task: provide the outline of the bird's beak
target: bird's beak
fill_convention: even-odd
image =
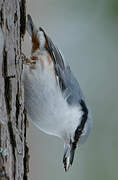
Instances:
[[[66,144],[64,148],[64,152],[63,161],[65,171],[68,171],[70,167],[71,166],[72,166],[74,158],[75,150],[73,147],[74,146],[71,146],[67,144]],[[66,156],[68,152],[69,149],[70,151],[70,153],[68,157]]]

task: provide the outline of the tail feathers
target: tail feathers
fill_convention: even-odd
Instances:
[[[26,26],[27,31],[32,38],[33,32],[34,34],[37,30],[37,28],[36,28],[30,15],[28,13],[27,17],[27,21]]]
[[[39,47],[39,49],[41,48],[45,48],[46,46],[46,39],[44,30],[41,28],[39,28],[39,30],[36,28],[30,15],[28,13],[27,18],[27,22],[26,27],[27,31],[29,34],[32,40],[32,51],[35,52]]]
[[[37,33],[37,37],[39,40],[40,44],[40,48],[46,48],[46,39],[44,31],[42,31],[42,28],[39,28],[39,31]]]

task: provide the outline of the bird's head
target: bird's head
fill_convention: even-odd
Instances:
[[[76,149],[79,143],[79,139],[82,133],[81,130],[78,129],[78,126],[76,130],[73,130],[73,133],[71,130],[71,135],[68,135],[64,137],[65,144],[64,145],[64,149],[63,162],[65,171],[68,171],[70,167],[71,166],[72,166],[74,158],[75,152]]]
[[[71,126],[71,133],[70,133],[64,137],[65,142],[64,151],[63,162],[65,170],[66,171],[68,170],[70,166],[72,166],[74,158],[75,152],[76,149],[78,145],[84,142],[87,138],[91,129],[91,124],[89,118],[90,118],[88,114],[88,109],[84,101],[82,100],[81,99],[80,104],[82,109],[80,110],[82,110],[82,114],[80,123],[75,127],[77,128],[72,128]],[[67,158],[68,150],[69,151],[69,155]]]

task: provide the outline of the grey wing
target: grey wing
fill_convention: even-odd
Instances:
[[[54,63],[55,70],[57,77],[58,75],[59,85],[61,90],[64,97],[70,105],[74,104],[78,104],[81,100],[82,98],[84,101],[84,97],[81,90],[78,82],[71,72],[70,67],[67,62],[66,63],[62,56],[59,50],[54,44],[50,38],[46,35],[44,31],[43,31],[46,38],[46,48],[50,55]],[[41,29],[42,31],[42,28]]]
[[[51,39],[47,36],[47,49],[49,53],[50,54],[52,59],[54,62],[55,71],[57,76],[58,76],[59,82],[60,87],[63,92],[65,91],[67,87],[65,85],[65,77],[64,77],[66,69],[67,68],[65,63],[64,62],[63,58],[59,50],[53,43]]]

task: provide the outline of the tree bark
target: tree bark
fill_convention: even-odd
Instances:
[[[27,165],[28,155],[27,157],[28,148],[26,144],[26,115],[24,109],[24,96],[22,80],[22,70],[21,49],[21,45],[23,37],[25,33],[26,16],[25,13],[25,0],[0,0],[0,180],[27,180],[27,169],[28,171]]]

